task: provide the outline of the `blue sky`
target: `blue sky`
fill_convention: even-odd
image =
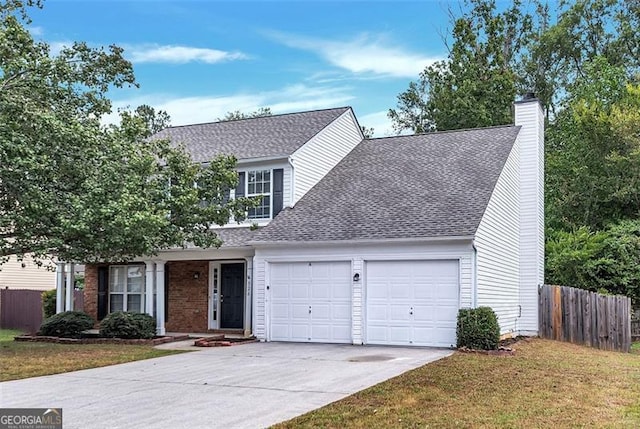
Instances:
[[[291,1],[287,2],[267,1],[80,1],[46,0],[43,10],[32,10],[32,34],[56,47],[75,41],[85,41],[94,46],[119,45],[125,49],[125,56],[132,61],[140,89],[115,90],[111,95],[115,107],[149,104],[170,114],[174,125],[213,121],[230,110],[251,111],[261,107],[270,107],[274,113],[281,113],[351,105],[361,124],[375,129],[377,136],[392,134],[386,111],[396,105],[396,98],[427,64],[447,56],[442,37],[449,27],[447,7],[459,8],[457,2],[433,1],[399,2],[393,1]]]

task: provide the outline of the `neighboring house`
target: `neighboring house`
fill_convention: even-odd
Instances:
[[[35,264],[29,255],[25,255],[24,261],[18,261],[14,255],[8,261],[0,266],[0,288],[18,289],[50,290],[56,288],[56,273],[51,269],[47,269],[46,265],[39,267]],[[56,267],[51,262],[51,268]]]
[[[457,309],[488,305],[497,312],[502,335],[537,335],[538,286],[543,281],[543,115],[538,101],[530,97],[515,104],[515,125],[478,129],[364,140],[350,107],[235,121],[168,128],[159,135],[183,143],[199,162],[221,153],[236,153],[241,183],[235,195],[266,194],[263,206],[249,213],[250,220],[240,227],[232,225],[217,229],[225,244],[219,249],[190,248],[162,251],[155,258],[124,264],[90,265],[85,268],[85,310],[98,319],[115,310],[145,311],[156,316],[159,332],[201,332],[218,329],[254,334],[259,340],[430,346],[455,346]],[[248,225],[257,221],[262,227],[253,232]]]

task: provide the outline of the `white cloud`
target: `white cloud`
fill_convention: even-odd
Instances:
[[[181,125],[215,121],[230,111],[250,112],[262,107],[270,107],[273,113],[278,113],[336,107],[344,105],[354,98],[346,87],[312,87],[299,84],[289,86],[275,90],[252,93],[241,93],[229,95],[210,95],[190,97],[174,97],[164,94],[157,94],[116,101],[113,104],[114,112],[103,117],[103,123],[114,123],[118,122],[117,108],[134,108],[142,104],[152,105],[157,110],[165,110],[171,117],[171,125]]]
[[[177,63],[200,62],[211,64],[228,61],[247,59],[248,56],[240,52],[231,52],[214,49],[174,45],[166,45],[147,44],[143,45],[133,45],[125,46],[125,54],[133,63]]]
[[[43,27],[37,26],[31,26],[27,28],[30,33],[32,37],[38,37],[43,35],[44,34],[44,30]]]
[[[391,120],[387,116],[387,111],[380,111],[357,117],[359,124],[368,128],[374,128],[374,137],[382,137],[391,136],[396,134],[393,129]]]
[[[349,71],[356,74],[370,73],[395,77],[407,77],[414,78],[428,65],[440,59],[436,57],[431,57],[418,53],[410,52],[399,46],[395,46],[383,36],[374,37],[368,34],[362,34],[351,40],[332,40],[313,38],[271,31],[265,34],[271,38],[287,46],[312,52],[318,55],[335,66]]]
[[[62,49],[73,46],[73,42],[71,41],[50,41],[52,42],[48,42],[50,50],[50,55],[52,56],[56,56],[60,53]]]

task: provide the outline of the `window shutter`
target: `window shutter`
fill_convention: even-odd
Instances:
[[[238,172],[238,184],[236,188],[235,194],[236,198],[245,196],[245,174],[244,172],[240,172],[239,174]]]
[[[109,278],[109,266],[98,267],[98,286],[97,309],[97,319],[102,320],[108,313],[108,308]]]
[[[273,172],[273,218],[282,210],[283,206],[283,169],[274,169]]]

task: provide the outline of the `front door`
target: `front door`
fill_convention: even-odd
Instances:
[[[221,328],[226,329],[243,329],[244,287],[244,263],[230,263],[221,265],[221,294],[220,298],[221,304]]]

